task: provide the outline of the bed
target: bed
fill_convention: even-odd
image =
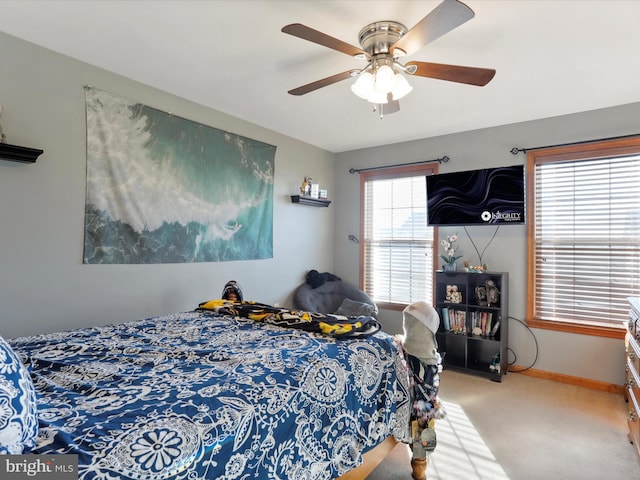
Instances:
[[[387,452],[397,442],[408,442],[410,405],[405,361],[397,342],[383,331],[353,338],[341,338],[272,324],[213,311],[197,310],[125,323],[13,339],[6,342],[25,367],[35,392],[36,405],[24,415],[37,418],[37,437],[20,439],[24,453],[49,454],[59,453],[78,454],[79,480],[152,479],[307,479],[362,478],[372,469],[374,452]],[[35,434],[25,420],[22,437]],[[28,410],[33,397],[26,395],[20,404]],[[21,388],[29,387],[22,378]]]

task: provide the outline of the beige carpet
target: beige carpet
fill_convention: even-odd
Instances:
[[[440,396],[448,412],[446,419],[438,421],[436,426],[438,446],[430,457],[427,472],[427,480],[585,480],[598,479],[607,480],[640,479],[640,460],[628,441],[626,425],[626,405],[622,396],[510,373],[499,383],[475,376],[447,370],[441,376]],[[411,480],[410,455],[408,446],[401,444],[396,447],[389,457],[369,476],[368,480]]]

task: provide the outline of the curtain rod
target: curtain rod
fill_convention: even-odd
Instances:
[[[416,162],[399,164],[382,166],[374,167],[359,169],[351,168],[348,172],[352,174],[366,171],[370,171],[401,167],[415,165],[425,164],[438,162],[439,163],[446,163],[451,159],[446,155],[441,158]]]
[[[584,141],[570,142],[561,144],[542,146],[527,148],[521,148],[513,147],[510,151],[514,156],[521,152],[526,153],[529,151],[541,149],[550,148],[569,146],[595,142],[622,139],[635,137],[640,136],[640,133],[626,135],[610,137],[606,138],[595,139]]]

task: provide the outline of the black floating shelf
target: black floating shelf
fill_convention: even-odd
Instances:
[[[42,154],[44,150],[13,145],[5,143],[0,143],[0,159],[25,163],[35,163],[38,156]]]
[[[291,199],[292,203],[296,203],[320,207],[328,207],[331,201],[323,199],[320,199],[298,195],[291,195]]]

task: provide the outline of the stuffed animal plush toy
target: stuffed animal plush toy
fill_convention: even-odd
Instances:
[[[222,299],[234,302],[243,302],[243,296],[242,291],[240,287],[235,280],[231,280],[225,284],[221,297]]]
[[[412,479],[417,480],[426,480],[427,456],[436,448],[436,436],[434,426],[436,418],[443,418],[445,414],[437,395],[439,384],[439,374],[442,369],[441,362],[441,357],[437,349],[436,333],[440,324],[440,319],[435,309],[426,302],[420,301],[407,306],[403,311],[403,328],[404,332],[403,345],[411,376],[410,383],[412,387],[412,422],[411,426],[412,444]]]
[[[426,302],[420,301],[407,306],[403,311],[404,348],[407,353],[416,357],[428,365],[437,365],[440,359],[437,349],[437,342],[435,336],[440,324],[440,319],[435,309]]]

